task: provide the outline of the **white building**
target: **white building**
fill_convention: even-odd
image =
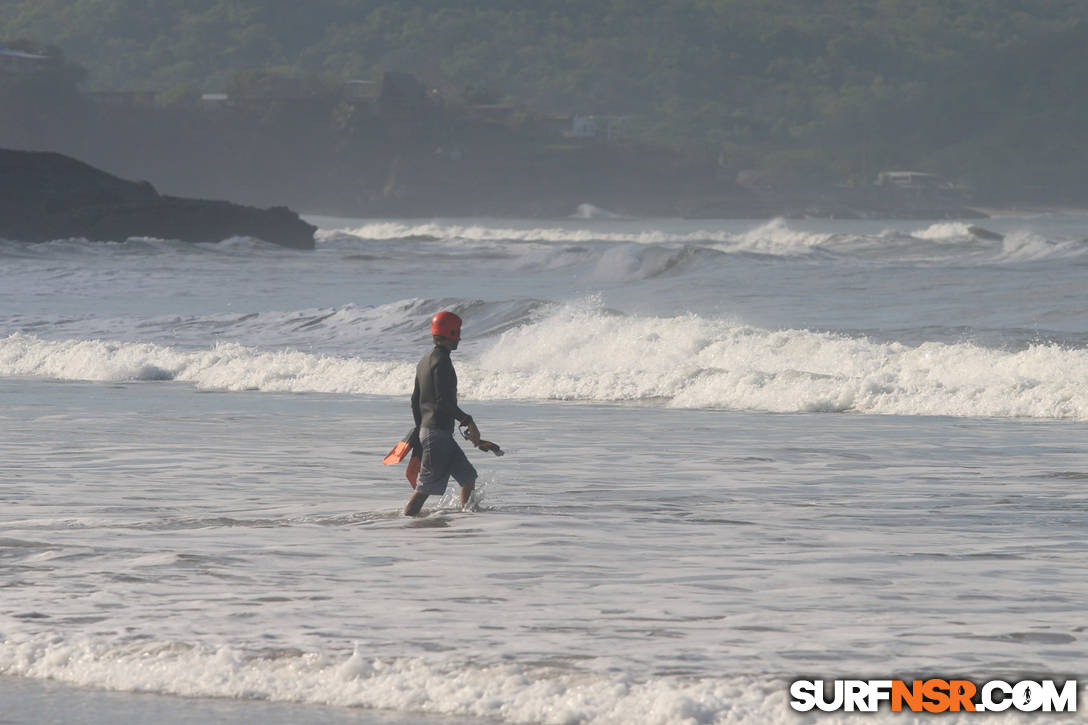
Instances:
[[[626,129],[626,117],[612,116],[575,114],[572,119],[572,135],[577,138],[593,138],[609,140],[617,138],[624,138],[629,135]]]
[[[49,60],[49,56],[40,55],[12,49],[0,46],[0,73],[17,74],[32,73],[42,68],[45,62]]]

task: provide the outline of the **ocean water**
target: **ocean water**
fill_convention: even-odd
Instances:
[[[1088,216],[1048,214],[988,219],[984,230],[959,222],[634,220],[368,220],[320,218],[316,252],[292,251],[245,238],[198,246],[156,239],[0,244],[0,723],[225,723],[496,724],[933,722],[932,715],[801,715],[789,708],[789,683],[794,679],[963,677],[974,680],[1064,679],[1088,676],[1088,456],[1084,444],[1088,407]],[[381,458],[412,424],[408,402],[416,360],[429,348],[427,322],[439,308],[464,317],[464,342],[455,355],[463,406],[508,455],[469,452],[480,473],[479,511],[459,512],[454,487],[415,520],[399,515],[410,491],[400,466],[381,466]],[[940,722],[1076,722],[1078,716],[1005,714],[935,718]]]

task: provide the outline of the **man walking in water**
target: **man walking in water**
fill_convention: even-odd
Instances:
[[[404,510],[406,516],[417,516],[428,496],[444,494],[451,474],[461,487],[461,506],[467,508],[474,489],[477,472],[453,437],[455,420],[468,428],[468,439],[475,445],[480,444],[480,433],[472,417],[460,409],[457,402],[457,379],[450,355],[459,346],[462,319],[448,310],[435,314],[430,325],[435,347],[418,362],[411,404],[423,451],[420,471],[415,491]]]

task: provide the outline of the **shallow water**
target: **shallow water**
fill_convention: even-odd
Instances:
[[[0,722],[301,722],[775,723],[812,721],[788,708],[788,681],[802,677],[1072,678],[1084,673],[1088,456],[1082,446],[1088,399],[1082,221],[1049,217],[994,221],[1005,241],[979,240],[957,224],[796,223],[582,222],[367,223],[327,220],[313,256],[239,239],[197,248],[145,239],[112,245],[3,243],[0,293],[0,458]],[[414,362],[426,347],[426,321],[435,308],[456,308],[466,319],[466,343],[455,355],[465,406],[509,455],[470,454],[481,473],[479,512],[455,511],[456,491],[428,502],[424,519],[399,516],[409,492],[401,467],[382,467],[380,459],[411,424],[407,401]]]
[[[1088,595],[1083,532],[1088,519],[1088,462],[1077,430],[1064,424],[933,418],[785,415],[580,405],[476,404],[474,414],[510,452],[505,458],[473,456],[481,472],[481,512],[455,512],[451,493],[418,521],[397,515],[410,490],[397,469],[380,466],[383,443],[404,415],[403,401],[385,398],[198,392],[183,384],[97,384],[10,380],[0,383],[7,437],[0,452],[10,467],[2,535],[6,575],[0,664],[5,672],[106,688],[469,715],[516,721],[603,721],[652,701],[664,710],[659,722],[678,722],[692,696],[707,702],[705,716],[729,711],[722,687],[758,694],[761,681],[790,679],[801,674],[897,676],[940,671],[991,677],[1084,670],[1082,604]]]

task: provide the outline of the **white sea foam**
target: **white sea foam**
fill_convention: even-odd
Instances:
[[[414,238],[431,238],[450,241],[457,240],[472,242],[552,242],[575,243],[594,241],[607,241],[641,243],[661,243],[671,241],[680,241],[692,235],[682,234],[678,235],[659,231],[633,232],[608,232],[585,228],[547,227],[519,228],[475,224],[465,225],[434,223],[412,224],[400,222],[374,222],[359,227],[318,232],[318,238],[323,239],[345,234],[364,240],[384,240]],[[706,233],[697,232],[698,238],[707,239]],[[724,240],[728,235],[718,234]]]
[[[911,233],[914,238],[935,241],[963,240],[972,238],[971,225],[964,222],[937,222],[924,229],[917,230]]]
[[[770,330],[694,315],[671,318],[622,316],[589,305],[560,307],[505,332],[475,358],[465,356],[457,362],[465,398],[631,402],[689,408],[719,408],[787,412],[849,412],[879,414],[1088,419],[1088,351],[1041,343],[1014,352],[965,343],[952,344],[929,342],[913,346],[804,330]],[[403,395],[408,391],[414,368],[413,360],[381,361],[307,353],[295,350],[268,351],[225,342],[206,350],[190,351],[149,344],[78,340],[50,341],[18,333],[0,341],[0,375],[95,380],[178,380],[213,389]]]
[[[836,235],[832,234],[794,230],[782,218],[776,218],[739,236],[736,240],[738,249],[742,251],[776,255],[788,255],[807,254],[814,248],[826,244],[835,239]]]
[[[966,344],[926,343],[916,347],[802,330],[765,330],[695,315],[669,319],[624,317],[567,307],[538,323],[510,331],[480,358],[481,371],[502,371],[502,375],[476,377],[477,394],[500,395],[490,385],[502,386],[511,397],[609,401],[663,399],[673,406],[689,408],[715,407],[775,411],[847,411],[885,414],[1065,418],[1080,420],[1088,418],[1088,351],[1040,344],[1015,353]]]
[[[218,648],[174,643],[121,645],[85,638],[69,641],[50,634],[0,641],[0,674],[53,680],[74,685],[120,691],[356,707],[493,719],[499,722],[596,725],[711,725],[813,722],[812,716],[799,715],[790,709],[787,680],[749,676],[692,679],[658,677],[645,681],[562,669],[510,664],[485,665],[468,662],[432,662],[417,658],[373,658],[358,650],[348,657],[296,652],[262,655],[224,646]],[[921,723],[923,717],[885,711],[877,714],[838,714],[835,723]],[[1023,719],[1007,713],[986,722],[1012,723]],[[967,722],[951,715],[942,722]]]
[[[832,239],[834,235],[792,230],[783,219],[776,219],[744,232],[736,232],[718,229],[702,229],[680,233],[655,229],[643,231],[608,231],[591,227],[562,226],[519,228],[478,224],[462,225],[433,222],[418,224],[399,222],[376,222],[352,228],[319,231],[317,239],[327,241],[347,236],[362,240],[431,239],[481,244],[510,243],[577,243],[606,242],[640,244],[705,244],[723,251],[741,251],[775,255],[808,254],[812,248]]]
[[[7,376],[29,376],[76,380],[117,381],[175,380],[189,382],[208,389],[298,392],[363,393],[389,395],[402,394],[413,375],[414,365],[406,363],[369,362],[357,359],[310,354],[294,350],[262,351],[230,343],[221,343],[207,350],[194,352],[145,343],[120,343],[97,340],[44,341],[32,336],[15,335],[0,341],[0,374]]]
[[[1004,238],[1001,244],[1001,260],[1012,262],[1025,262],[1055,258],[1058,259],[1078,257],[1088,253],[1088,245],[1082,240],[1074,240],[1054,241],[1029,231],[1017,231],[1009,234]]]
[[[1055,258],[1072,258],[1088,253],[1088,245],[1081,239],[1051,239],[1030,230],[1015,230],[1003,236],[964,222],[940,222],[923,229],[912,232],[911,237],[952,248],[964,243],[970,243],[983,248],[971,254],[961,249],[955,261],[974,259],[981,261],[1016,262],[1027,262]],[[979,254],[980,250],[988,253]]]

